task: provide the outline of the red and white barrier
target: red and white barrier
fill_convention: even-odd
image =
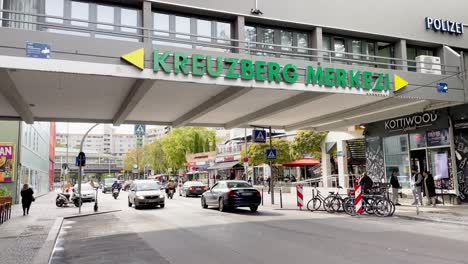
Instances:
[[[302,210],[303,204],[303,185],[301,184],[297,184],[297,205],[300,209],[301,210]]]
[[[362,197],[361,186],[359,184],[355,184],[354,188],[355,190],[355,205],[356,213],[358,214],[362,214],[363,212],[362,201]]]

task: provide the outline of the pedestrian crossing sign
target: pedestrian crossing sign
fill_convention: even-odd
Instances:
[[[267,149],[266,152],[266,159],[271,161],[272,160],[276,160],[277,154],[276,149]]]
[[[135,135],[140,137],[145,135],[146,130],[146,126],[143,124],[136,124],[134,127],[134,133]]]
[[[259,143],[265,143],[266,141],[266,131],[264,130],[253,130],[254,134],[254,142]]]

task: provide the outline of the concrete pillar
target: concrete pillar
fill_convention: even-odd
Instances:
[[[322,32],[322,28],[320,27],[316,27],[312,32],[310,35],[310,37],[309,44],[310,48],[322,50],[323,48]],[[315,61],[322,62],[323,60],[323,53],[316,51],[311,51],[311,55],[316,56],[320,56],[320,58],[315,57],[311,59],[313,60],[311,61]]]
[[[237,16],[236,20],[234,24],[234,39],[236,39],[240,41],[245,41],[245,17],[243,16]],[[245,43],[241,42],[232,43],[233,46],[245,48]],[[233,53],[246,53],[246,49],[239,49],[237,48],[233,50]]]
[[[143,2],[142,15],[142,26],[145,28],[153,29],[153,19],[152,6],[152,2],[146,1]],[[153,48],[152,41],[151,37],[153,32],[149,30],[144,30],[143,34],[144,36],[143,43],[144,41],[145,55],[145,60],[152,60],[153,53],[152,52]]]
[[[348,188],[349,186],[348,166],[347,161],[347,150],[346,141],[341,140],[337,142],[337,146],[338,172],[339,182],[338,184],[344,188]]]
[[[322,179],[323,187],[327,187],[329,186],[328,181],[328,177],[329,177],[331,173],[331,169],[330,156],[327,152],[326,144],[325,141],[322,145],[321,149],[322,151],[321,159]]]
[[[396,64],[398,64],[397,69],[398,70],[402,70],[407,71],[408,69],[407,61],[407,57],[406,40],[402,39],[395,43],[395,58],[402,59],[406,61],[399,61],[401,60],[396,61]]]

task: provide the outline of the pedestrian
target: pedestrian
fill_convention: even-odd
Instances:
[[[414,201],[412,205],[418,205],[418,204],[422,205],[422,189],[423,181],[421,173],[418,172],[416,168],[413,168],[412,170],[411,183],[411,188],[413,193]]]
[[[268,186],[268,193],[269,195],[271,190],[269,189],[271,189],[270,184],[271,181],[270,176],[269,178],[268,176],[266,181]]]
[[[431,173],[427,171],[424,171],[423,174],[424,179],[423,182],[423,187],[424,185],[423,191],[424,195],[427,199],[428,201],[428,205],[432,205],[434,208],[436,205],[436,195],[434,179]]]
[[[33,195],[34,193],[32,189],[30,188],[28,184],[24,184],[20,194],[21,194],[22,200],[23,216],[28,215],[31,204],[35,199]]]
[[[366,174],[368,173],[363,173],[363,174],[359,182],[360,186],[361,186],[361,190],[363,194],[368,194],[372,188],[373,184],[373,182],[371,178]]]
[[[391,176],[390,183],[392,187],[392,201],[394,204],[395,205],[402,205],[398,203],[399,188],[400,190],[401,188],[401,186],[398,179],[396,171],[393,171]]]
[[[252,185],[252,179],[250,175],[248,178],[248,183]]]

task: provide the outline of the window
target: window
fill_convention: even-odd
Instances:
[[[408,69],[410,71],[416,71],[416,57],[423,55],[430,56],[435,56],[435,50],[430,48],[414,46],[408,45],[407,48]]]
[[[225,45],[230,43],[228,39],[231,39],[231,24],[226,22],[217,21],[210,19],[177,15],[155,12],[153,14],[154,30],[155,28],[154,35],[155,37],[153,43],[157,45],[173,46],[189,48],[229,51],[229,49],[218,46],[217,43]],[[190,43],[192,40],[194,43]]]
[[[126,9],[122,8],[121,11],[121,24],[127,26],[138,27],[138,11],[136,10]],[[121,31],[124,32],[137,33],[137,29],[135,28],[133,28],[121,27]]]
[[[386,175],[390,176],[393,171],[397,172],[397,176],[406,176],[405,179],[410,175],[409,165],[408,142],[408,138],[406,134],[404,135],[400,135],[388,137],[384,138],[383,142],[384,146],[385,157]]]
[[[105,23],[109,23],[110,24],[114,23],[114,8],[110,6],[97,5],[97,22]],[[114,29],[114,26],[108,25],[97,24],[97,28],[101,29],[112,30]]]
[[[296,56],[299,54],[307,54],[308,42],[308,34],[304,32],[300,32],[287,29],[265,28],[267,27],[249,25],[245,27],[245,41],[247,42],[246,46],[251,54],[267,56],[294,57],[304,58],[304,56]],[[268,51],[272,51],[276,53],[263,52],[258,50]],[[252,42],[263,43],[261,44],[253,44]],[[251,51],[250,49],[256,49],[255,51]]]
[[[89,20],[89,4],[80,2],[73,1],[72,3],[71,1],[71,18],[85,20]],[[77,26],[88,27],[88,23],[83,22],[71,21],[71,24]]]
[[[45,11],[46,15],[53,16],[64,17],[64,0],[45,0]],[[46,22],[53,23],[63,23],[63,19],[50,18],[46,18]]]

